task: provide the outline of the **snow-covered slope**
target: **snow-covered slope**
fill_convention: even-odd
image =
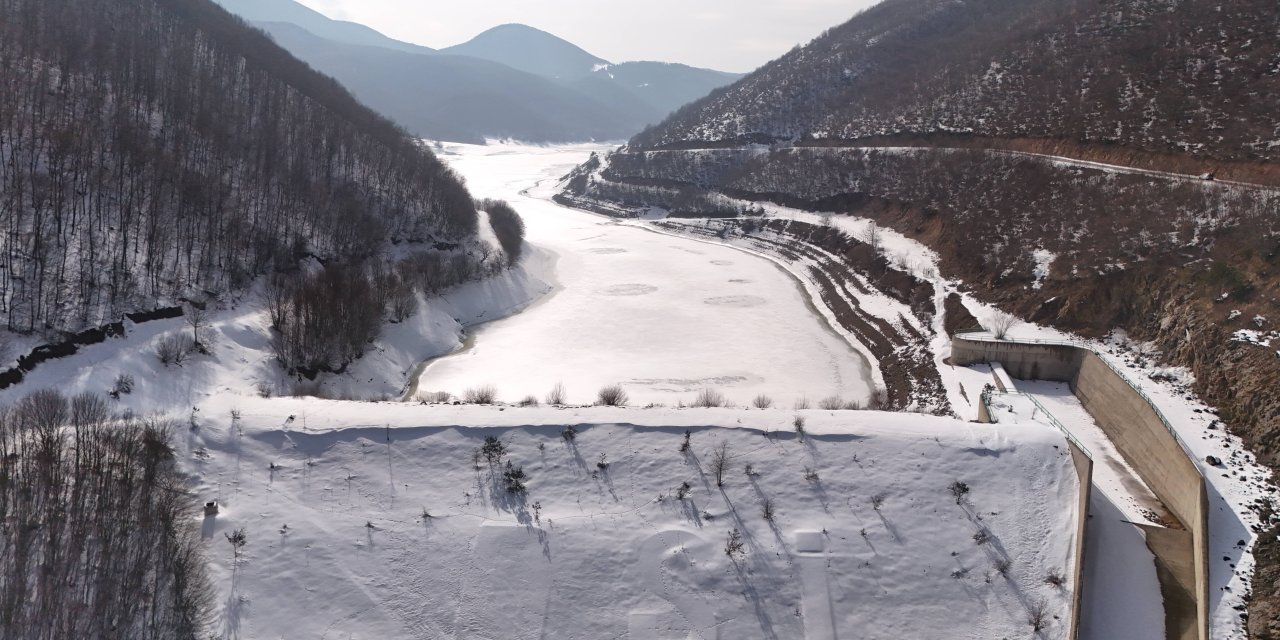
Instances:
[[[386,325],[369,351],[342,375],[322,374],[314,383],[285,377],[272,352],[270,322],[255,291],[230,308],[214,313],[207,328],[202,329],[202,340],[209,345],[210,355],[193,354],[181,365],[162,366],[155,354],[154,344],[166,335],[192,331],[181,318],[136,325],[126,322],[127,336],[84,348],[74,356],[40,364],[22,383],[0,391],[0,404],[9,404],[39,388],[54,387],[66,393],[107,393],[117,375],[129,375],[138,381],[133,392],[119,397],[118,406],[141,414],[179,412],[183,415],[214,397],[233,396],[308,394],[357,399],[401,398],[413,373],[420,361],[450,353],[462,344],[467,327],[519,311],[550,289],[550,259],[545,252],[534,250],[519,267],[486,280],[467,283],[438,297],[422,299],[417,312],[402,323]]]
[[[1078,485],[1062,436],[1043,426],[980,426],[914,415],[809,412],[806,437],[792,433],[790,411],[503,408],[245,399],[235,423],[224,409],[190,436],[201,497],[222,503],[221,514],[203,521],[204,535],[214,559],[221,631],[240,638],[997,638],[1029,635],[1028,608],[1044,601],[1050,622],[1043,637],[1063,638],[1072,589],[1048,586],[1044,577],[1055,570],[1070,575]],[[510,460],[528,475],[527,494],[511,494],[501,485],[502,464],[475,463],[473,453],[489,435],[502,438]],[[727,443],[730,464],[722,487],[716,487],[712,451]],[[222,534],[243,527],[249,540],[237,563]],[[732,529],[741,533],[743,552],[726,555],[726,543]],[[971,491],[959,505],[948,487],[959,480]],[[693,431],[688,453],[680,451],[685,426]],[[566,424],[577,425],[573,441],[562,436]],[[771,522],[762,515],[767,500],[775,510]],[[997,568],[1008,560],[1007,579]]]

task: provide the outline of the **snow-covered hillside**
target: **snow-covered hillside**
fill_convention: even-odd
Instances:
[[[1046,585],[1049,574],[1071,575],[1079,483],[1060,433],[1040,425],[981,426],[922,416],[857,412],[808,412],[804,437],[793,432],[791,411],[503,408],[245,399],[234,422],[227,412],[206,421],[190,438],[201,498],[220,501],[220,515],[205,519],[202,530],[215,564],[221,631],[239,638],[998,638],[1030,635],[1029,612],[1044,604],[1047,638],[1063,638],[1073,589]],[[527,493],[511,493],[501,482],[507,460],[527,473]],[[508,453],[493,465],[476,456],[486,436],[500,437]],[[223,535],[241,527],[249,540],[237,562]],[[729,462],[722,487],[716,487],[714,457],[726,445]],[[741,533],[742,552],[725,553],[731,529]],[[952,487],[958,480],[970,489],[958,502]],[[681,452],[686,427],[691,431],[689,451]]]

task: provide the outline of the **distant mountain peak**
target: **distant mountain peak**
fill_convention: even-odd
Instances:
[[[464,43],[443,49],[442,53],[475,57],[501,63],[520,70],[540,76],[565,80],[571,80],[590,74],[598,66],[610,63],[555,35],[528,25],[516,23],[509,23],[492,27]]]
[[[555,36],[543,30],[538,29],[534,27],[520,23],[505,23],[493,27],[484,31],[480,35],[496,32],[511,31],[522,31],[543,34],[553,37]]]

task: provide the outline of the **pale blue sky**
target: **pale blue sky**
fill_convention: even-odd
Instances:
[[[795,45],[806,43],[828,28],[844,22],[876,0],[299,0],[304,4],[331,17],[366,24],[394,38],[436,48],[457,44],[492,26],[512,22],[523,23],[560,36],[605,59],[616,62],[632,60],[659,60],[740,72],[749,71],[782,54]]]

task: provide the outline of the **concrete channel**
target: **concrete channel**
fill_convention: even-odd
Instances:
[[[959,334],[953,339],[951,361],[957,366],[999,362],[1007,375],[1016,379],[1067,382],[1071,389],[1126,462],[1134,469],[1178,522],[1172,527],[1137,525],[1144,531],[1146,544],[1154,556],[1165,610],[1165,637],[1171,640],[1209,640],[1208,506],[1206,482],[1195,461],[1160,410],[1127,377],[1096,352],[1078,344],[998,340],[986,334]]]

